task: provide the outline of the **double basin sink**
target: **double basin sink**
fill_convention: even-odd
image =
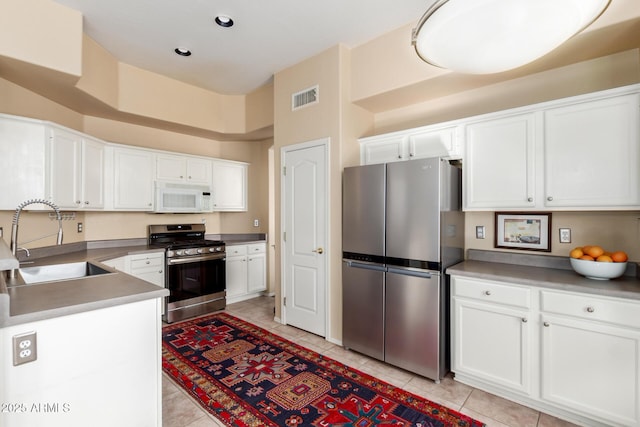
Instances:
[[[27,267],[23,267],[18,270],[19,274],[15,279],[10,279],[11,284],[19,285],[22,284],[34,284],[57,281],[79,279],[94,276],[113,273],[89,262],[76,262],[74,263],[69,263]],[[17,277],[21,277],[22,281]]]

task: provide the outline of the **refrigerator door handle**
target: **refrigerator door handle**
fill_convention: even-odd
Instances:
[[[351,261],[349,260],[345,260],[345,264],[346,263],[348,267],[359,268],[369,270],[379,271],[386,272],[387,270],[388,269],[384,266],[379,264],[371,264]]]
[[[423,270],[405,269],[390,267],[388,267],[387,270],[388,273],[392,273],[411,276],[430,279],[434,275],[432,272]]]

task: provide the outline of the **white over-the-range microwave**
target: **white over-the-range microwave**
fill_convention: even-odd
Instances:
[[[211,191],[209,187],[205,185],[196,185],[155,181],[155,195],[154,212],[161,213],[191,213],[212,212]]]

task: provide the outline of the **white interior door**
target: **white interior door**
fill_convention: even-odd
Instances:
[[[327,202],[328,198],[327,163],[328,139],[283,148],[282,156],[283,170],[283,189],[282,193],[283,207],[283,264],[284,300],[283,311],[285,323],[322,336],[326,335],[327,253],[326,249],[327,235]]]

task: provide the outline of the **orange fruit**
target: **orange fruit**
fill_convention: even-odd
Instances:
[[[601,255],[595,259],[597,260],[595,261],[600,262],[613,262],[612,258],[610,256],[606,255]]]
[[[570,255],[571,258],[575,258],[577,259],[583,256],[584,254],[581,248],[577,247],[579,248],[573,248],[575,249],[571,250]]]
[[[586,245],[582,247],[583,252],[586,253],[587,253],[588,249],[589,251],[592,246],[593,245],[591,245]]]
[[[615,262],[626,262],[628,259],[628,255],[623,251],[616,251],[611,254],[612,261]]]
[[[585,254],[589,255],[595,259],[604,254],[604,251],[602,247],[595,245],[591,246],[586,250],[583,249],[583,250]]]
[[[584,255],[579,258],[579,259],[584,260],[594,261],[594,258],[592,256],[588,255]]]

